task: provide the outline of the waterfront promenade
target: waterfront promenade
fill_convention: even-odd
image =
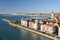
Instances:
[[[45,34],[41,32],[36,31],[28,28],[23,27],[19,25],[11,23],[10,20],[2,19],[7,22],[11,25],[15,27],[16,27],[29,31],[40,35],[51,39],[55,39],[55,37],[47,34]]]

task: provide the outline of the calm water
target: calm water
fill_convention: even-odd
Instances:
[[[22,29],[16,28],[15,28],[7,23],[8,22],[3,21],[1,17],[0,20],[0,40],[51,40],[47,38],[41,36],[28,31]]]

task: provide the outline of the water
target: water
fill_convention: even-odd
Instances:
[[[50,16],[13,16],[9,15],[11,16],[6,15],[8,16],[0,15],[0,18],[9,18],[7,19],[13,20],[17,20],[29,18],[50,18]],[[3,16],[4,17],[2,17],[2,16]]]
[[[8,22],[3,21],[1,17],[0,19],[0,40],[50,40],[50,39],[43,37],[39,35],[33,33],[25,30],[23,29],[15,28],[7,23]]]

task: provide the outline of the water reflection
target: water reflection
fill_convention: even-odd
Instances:
[[[20,29],[21,31],[20,30],[21,38],[23,40],[51,40],[47,38],[46,38],[34,33],[30,32],[26,30]]]

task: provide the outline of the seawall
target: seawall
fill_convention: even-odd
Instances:
[[[42,33],[31,29],[23,27],[19,25],[11,23],[9,20],[3,19],[3,20],[7,22],[11,25],[16,27],[21,28],[28,31],[35,33],[48,38],[54,40],[55,38],[55,37]]]

